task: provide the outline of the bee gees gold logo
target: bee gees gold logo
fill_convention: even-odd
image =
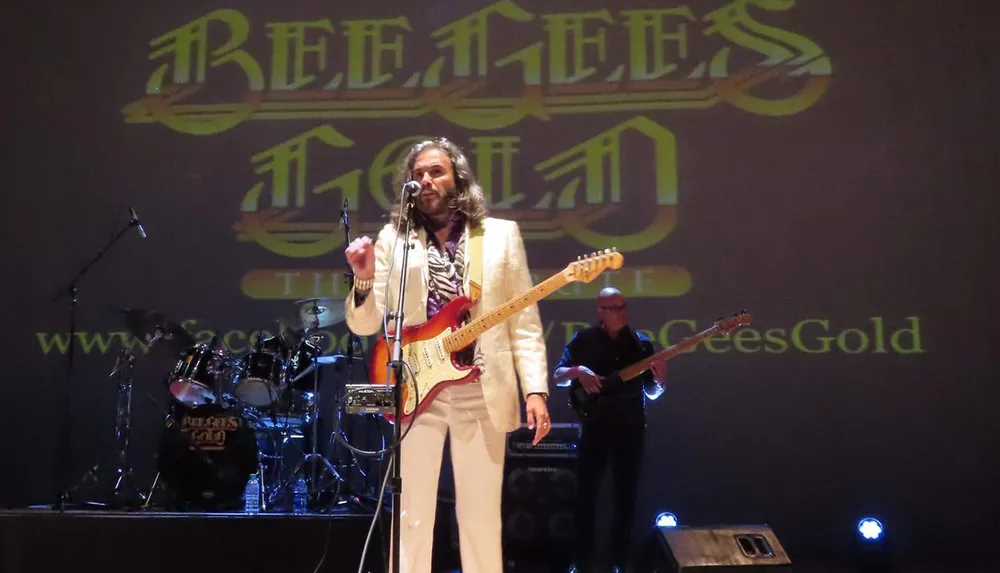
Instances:
[[[200,417],[186,416],[182,421],[180,430],[187,438],[190,449],[195,450],[215,451],[224,449],[228,434],[239,429],[239,421],[235,416],[219,415],[218,416]]]

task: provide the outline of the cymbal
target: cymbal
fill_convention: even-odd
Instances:
[[[196,341],[180,324],[166,319],[161,313],[148,309],[138,309],[120,308],[119,311],[125,313],[125,324],[131,334],[148,344],[162,343],[171,349],[180,352],[195,345]]]
[[[344,321],[345,315],[343,301],[326,297],[314,297],[293,302],[296,307],[300,327],[307,329],[324,328]]]

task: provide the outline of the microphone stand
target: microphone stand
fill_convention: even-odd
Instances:
[[[76,327],[76,311],[78,300],[78,285],[87,272],[98,262],[131,227],[137,227],[141,224],[138,219],[133,216],[127,225],[118,231],[104,248],[99,249],[95,257],[81,269],[71,281],[55,295],[51,302],[55,303],[68,295],[70,303],[69,324],[69,340],[66,376],[66,386],[60,460],[57,465],[59,473],[58,483],[60,484],[56,502],[56,508],[63,513],[69,496],[68,487],[69,459],[71,451],[71,433],[70,429],[71,409],[71,398],[73,387]]]
[[[393,446],[391,462],[392,469],[389,481],[392,493],[392,519],[391,550],[392,558],[391,573],[400,573],[400,541],[401,501],[402,480],[401,475],[401,443],[403,367],[402,356],[403,304],[408,274],[408,256],[410,248],[411,214],[413,206],[412,194],[406,193],[406,204],[401,214],[405,219],[405,225],[400,284],[396,309],[393,317],[395,321],[394,331],[392,335],[393,343],[391,358],[387,366],[386,384],[387,389],[394,378],[395,384],[393,389],[395,412],[393,427]]]
[[[355,335],[349,330],[347,354],[348,366],[348,383],[353,383],[353,355]],[[348,214],[348,199],[345,198],[343,208],[341,212],[341,221],[345,235],[345,245],[349,245],[351,241]],[[354,271],[348,263],[347,270],[344,274],[345,281],[349,287],[353,285],[354,277]]]
[[[348,329],[348,343],[346,351],[347,365],[347,387],[353,384],[353,370],[354,359],[355,337],[354,333]],[[348,213],[348,199],[345,197],[343,208],[341,212],[341,223],[343,227],[345,235],[345,245],[349,245],[351,241]],[[347,263],[344,275],[345,282],[349,289],[353,284],[355,275],[351,266]],[[340,404],[338,402],[337,413],[337,429],[342,432],[342,420]],[[346,472],[349,481],[350,475],[349,466]]]
[[[346,387],[351,387],[354,383],[354,355],[355,347],[361,345],[359,338],[353,332],[348,329],[348,342],[346,351],[347,369]],[[361,495],[367,494],[367,475],[360,467],[360,463],[354,453],[348,450],[348,457],[345,470],[345,485],[349,496],[353,493],[350,481],[351,474],[350,469],[353,464],[363,478],[365,491]],[[348,199],[345,197],[341,215],[341,222],[345,235],[345,245],[349,245],[351,241],[348,208]],[[353,284],[355,275],[349,263],[343,277],[349,289]],[[343,431],[342,416],[342,408],[338,402],[337,409],[337,425],[338,431]],[[351,432],[347,432],[344,437],[350,442]],[[337,444],[338,453],[341,448]]]

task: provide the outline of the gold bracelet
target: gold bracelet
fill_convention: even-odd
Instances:
[[[359,279],[355,278],[354,283],[354,287],[355,291],[369,291],[373,288],[374,277],[367,279]]]

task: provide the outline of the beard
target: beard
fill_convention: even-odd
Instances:
[[[450,189],[442,196],[436,194],[432,195],[427,195],[421,194],[416,203],[417,210],[425,221],[432,224],[446,224],[455,208],[455,201],[457,194],[456,189]]]

